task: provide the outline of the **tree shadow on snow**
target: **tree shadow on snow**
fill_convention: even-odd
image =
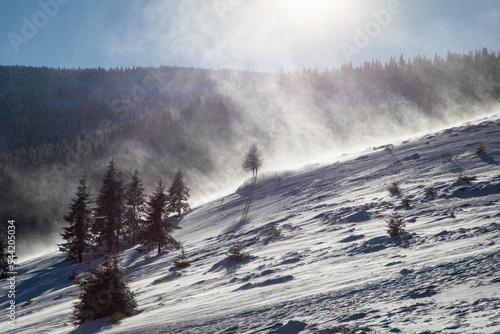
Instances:
[[[69,266],[67,262],[63,259],[46,268],[31,273],[35,274],[27,279],[23,279],[22,274],[18,276],[18,280],[16,283],[16,299],[23,301],[38,297],[45,293],[56,289],[61,291],[74,284],[69,279],[72,270],[83,266],[84,264]]]
[[[238,268],[254,259],[254,257],[250,256],[240,261],[234,261],[228,258],[227,257],[213,265],[211,269],[207,272],[218,272],[224,270],[228,273],[234,273]]]
[[[246,224],[248,221],[248,214],[252,203],[255,190],[255,186],[256,182],[255,177],[252,181],[248,195],[247,199],[245,201],[245,205],[243,210],[242,215],[238,222],[235,225],[231,226],[224,231],[224,233],[228,233],[236,231]]]
[[[109,323],[109,319],[107,316],[106,318],[102,318],[94,320],[95,321],[86,322],[81,324],[76,328],[72,331],[68,333],[70,334],[92,334],[101,333],[103,330],[108,329],[112,327],[112,323]]]
[[[498,165],[498,161],[497,163],[494,158],[489,154],[481,154],[483,155],[479,155],[480,159],[484,161],[486,163],[494,165]]]

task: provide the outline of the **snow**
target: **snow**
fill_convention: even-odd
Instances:
[[[233,193],[198,207],[184,216],[174,237],[183,243],[192,267],[181,270],[172,267],[178,252],[163,253],[146,259],[132,246],[121,251],[124,267],[128,270],[131,290],[135,292],[140,313],[113,326],[103,318],[74,328],[72,324],[72,305],[79,290],[68,278],[72,271],[81,272],[85,265],[66,265],[63,254],[55,252],[22,263],[16,283],[17,324],[15,329],[4,320],[0,323],[0,333],[316,333],[333,333],[342,326],[358,332],[431,333],[500,333],[500,210],[500,118],[493,117],[386,146],[374,148],[343,157],[339,161],[308,166],[297,170],[261,173],[254,189],[249,179]],[[385,219],[395,210],[405,218],[407,235],[397,241],[387,236]],[[239,263],[228,260],[226,254],[229,248],[240,241],[251,257]],[[394,181],[401,183],[402,195],[391,196],[386,187]],[[4,283],[1,290],[0,307],[5,311],[9,303]],[[482,141],[488,153],[484,156],[475,156],[475,149]],[[470,183],[458,179],[459,174],[477,178]],[[438,192],[435,198],[425,192],[430,185]],[[453,154],[453,161],[448,161],[441,156],[444,151]],[[409,208],[400,203],[405,196],[411,200]]]

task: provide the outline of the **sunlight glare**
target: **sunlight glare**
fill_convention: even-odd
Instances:
[[[328,0],[290,0],[286,1],[282,1],[282,8],[284,16],[288,19],[294,21],[294,23],[303,25],[312,26],[322,25],[326,23],[332,23],[341,21],[343,22],[351,16],[348,2],[344,1]]]

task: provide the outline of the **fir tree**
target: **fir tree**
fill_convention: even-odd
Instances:
[[[86,184],[86,175],[84,174],[81,178],[74,198],[71,205],[69,213],[62,218],[71,225],[69,227],[65,227],[62,236],[66,242],[60,245],[59,246],[60,250],[67,253],[66,261],[72,262],[81,263],[83,259],[83,254],[89,251],[91,246],[92,238],[90,231],[92,212],[90,206],[93,201],[92,197],[90,193],[90,189]]]
[[[260,152],[255,144],[253,144],[249,149],[246,155],[243,163],[242,166],[245,171],[252,171],[253,175],[254,178],[257,179],[257,174],[259,169],[262,165],[262,156]]]
[[[94,232],[97,237],[97,241],[98,245],[105,245],[108,252],[117,250],[119,246],[119,237],[122,232],[123,224],[124,200],[123,187],[120,173],[116,171],[114,160],[111,160],[106,174],[101,187],[99,195],[96,202],[97,206],[95,210],[95,217]]]
[[[174,226],[171,219],[166,213],[167,198],[160,180],[154,194],[152,195],[147,203],[147,214],[145,223],[146,227],[143,233],[141,243],[149,247],[157,246],[159,255],[161,251],[161,248],[174,249],[178,249],[181,245],[169,234],[174,230],[179,228]]]
[[[129,236],[129,242],[135,243],[135,237],[140,231],[142,227],[143,221],[142,216],[144,212],[145,195],[143,193],[144,189],[141,181],[138,175],[138,171],[136,169],[127,188],[125,196],[127,207],[125,214],[125,223],[126,231]]]
[[[177,217],[180,217],[182,212],[189,210],[189,205],[187,202],[190,196],[189,191],[183,180],[183,173],[179,170],[175,175],[174,180],[169,190],[168,195],[169,205],[168,209],[169,213],[177,213]]]
[[[135,314],[137,305],[134,299],[134,295],[127,286],[127,281],[125,274],[120,266],[120,262],[117,256],[108,257],[106,256],[100,266],[94,267],[89,266],[86,277],[78,283],[82,291],[78,296],[79,301],[75,305],[74,312],[74,316],[78,324],[88,321],[91,321],[99,318],[110,317],[113,322],[117,322],[121,319]]]
[[[191,265],[186,255],[184,248],[182,244],[180,244],[180,246],[181,254],[177,256],[177,257],[174,261],[174,265],[178,268],[186,268],[190,266]]]

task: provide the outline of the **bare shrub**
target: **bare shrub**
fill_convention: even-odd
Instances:
[[[400,187],[398,182],[396,181],[394,182],[392,182],[387,188],[387,189],[392,196],[401,194],[402,191]]]
[[[468,183],[472,183],[470,182],[475,181],[477,180],[477,176],[473,175],[471,175],[469,176],[460,174],[458,178],[460,180],[462,180]]]
[[[442,153],[441,152],[441,157],[443,158],[445,162],[452,162],[454,158],[453,154],[451,152],[447,151]]]
[[[233,260],[234,261],[241,261],[245,259],[249,256],[248,253],[244,252],[241,243],[237,243],[237,244],[231,247],[230,248],[227,255],[229,259]]]
[[[426,195],[430,197],[434,198],[436,197],[438,193],[436,189],[432,186],[430,186],[425,189],[426,191]]]

